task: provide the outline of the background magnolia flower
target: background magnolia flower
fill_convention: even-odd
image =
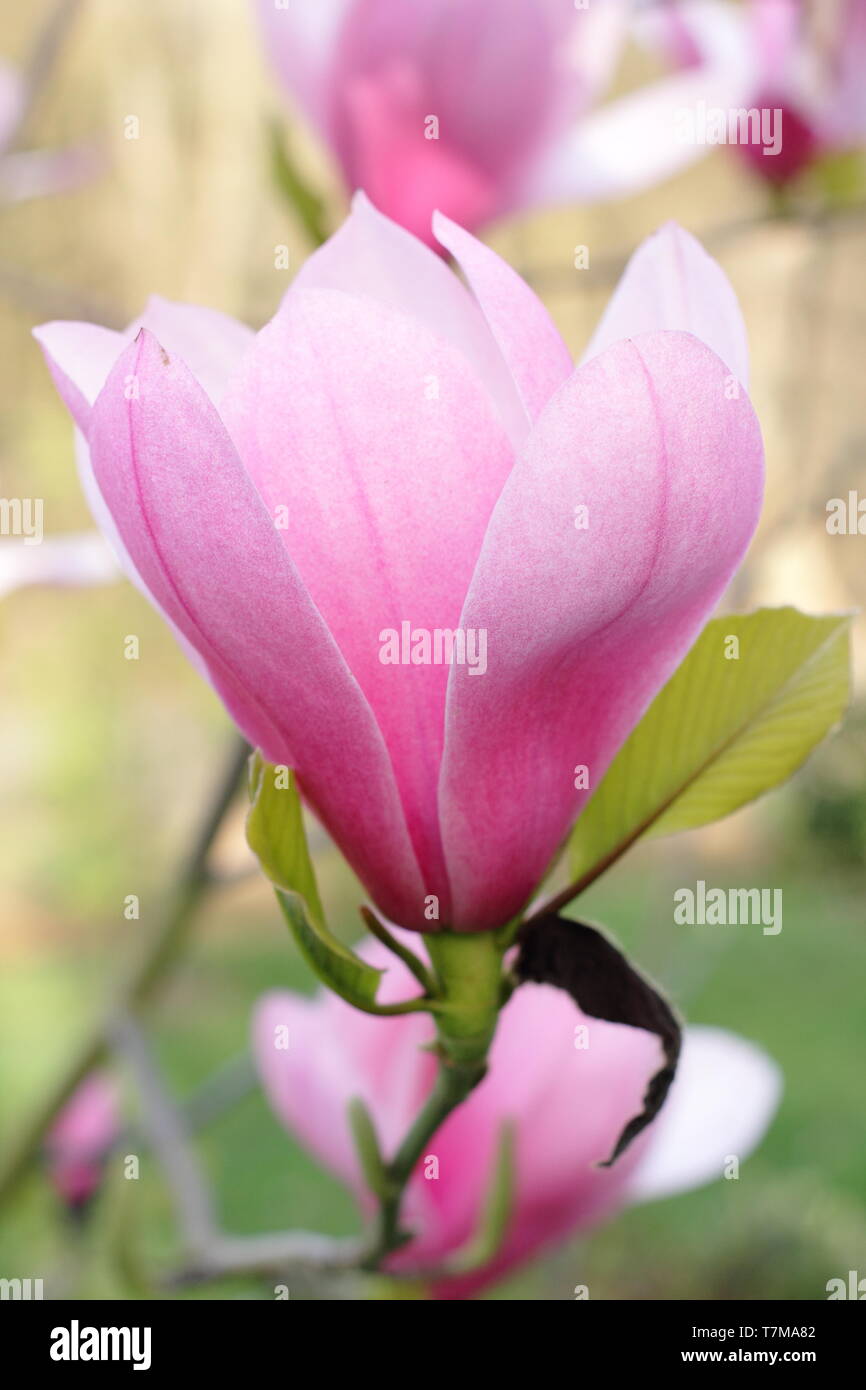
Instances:
[[[770,183],[783,186],[821,156],[856,149],[866,143],[866,0],[835,0],[831,5],[804,0],[748,0],[741,5],[725,0],[669,0],[646,17],[644,23],[684,69],[736,61],[743,83],[743,107],[781,111],[782,146],[779,154],[767,157],[758,141],[735,146],[754,170]]]
[[[492,1264],[472,1275],[436,1281],[438,1297],[466,1297],[547,1247],[637,1201],[664,1196],[720,1178],[731,1155],[744,1159],[760,1140],[777,1106],[782,1080],[775,1064],[755,1046],[713,1027],[687,1029],[681,1066],[661,1114],[611,1169],[595,1166],[609,1153],[626,1120],[640,1108],[644,1090],[659,1061],[658,1040],[644,1031],[585,1017],[565,993],[549,986],[521,985],[503,1011],[492,1048],[488,1075],[431,1140],[426,1155],[438,1159],[438,1178],[426,1178],[423,1158],[409,1183],[402,1219],[418,1238],[388,1262],[389,1270],[434,1270],[471,1238],[478,1226],[504,1123],[512,1121],[516,1129],[515,1174],[511,1216],[502,1248]],[[433,1040],[433,1023],[421,1015],[372,1020],[325,990],[311,1000],[276,990],[259,1001],[253,1024],[254,1053],[268,1098],[277,1118],[351,1190],[368,1216],[375,1206],[360,1171],[347,1119],[348,1101],[360,1096],[373,1114],[385,1153],[397,1146],[432,1086],[437,1063],[423,1045]],[[388,967],[382,998],[399,999],[411,981],[407,970],[377,943],[361,952],[372,964]],[[585,1028],[588,1047],[575,1046],[580,1028]]]
[[[620,195],[654,183],[705,151],[675,140],[672,114],[700,96],[726,103],[738,90],[736,72],[725,59],[703,65],[700,74],[684,73],[593,110],[609,84],[628,32],[631,0],[598,0],[580,9],[569,0],[367,0],[316,0],[315,5],[256,0],[266,47],[283,85],[336,156],[349,190],[363,188],[378,208],[435,247],[430,217],[437,208],[471,230],[516,208]]]
[[[18,539],[0,541],[0,597],[20,588],[37,585],[82,586],[100,585],[118,578],[120,573],[110,548],[99,534],[94,532],[81,532],[46,537],[37,545],[28,545]]]
[[[79,461],[94,514],[138,584],[162,610],[247,737],[270,762],[295,767],[301,789],[388,918],[415,929],[481,930],[508,921],[532,895],[569,827],[619,747],[688,650],[740,561],[760,513],[763,465],[759,428],[743,387],[747,372],[745,334],[734,295],[721,270],[686,233],[670,226],[637,251],[577,369],[540,301],[496,255],[440,216],[435,233],[466,274],[471,291],[428,249],[361,199],[343,229],[304,265],[271,323],[258,334],[212,311],[152,301],[136,340],[91,325],[55,323],[37,330],[56,382],[88,445]],[[408,621],[413,629],[486,632],[487,670],[482,676],[464,664],[386,664],[381,658],[383,635]],[[575,789],[575,764],[591,769],[591,787]],[[438,898],[438,923],[424,914],[427,896]]]
[[[58,1116],[46,1138],[44,1155],[51,1182],[64,1202],[71,1207],[78,1208],[84,1205],[101,1184],[106,1158],[120,1131],[120,1115],[117,1091],[113,1078],[101,1071],[87,1077],[79,1086]]]
[[[28,89],[23,75],[7,63],[0,62],[0,202],[17,202],[72,190],[92,178],[99,170],[100,162],[94,149],[83,145],[59,150],[15,151],[11,148],[19,131],[28,103]]]

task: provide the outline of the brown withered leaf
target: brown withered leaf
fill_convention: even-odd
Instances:
[[[610,1157],[600,1166],[610,1166],[657,1115],[666,1098],[676,1071],[681,1047],[681,1027],[671,1007],[659,991],[631,965],[627,958],[603,933],[588,924],[551,915],[536,919],[518,935],[519,952],[514,968],[519,980],[553,985],[567,991],[585,1014],[611,1023],[626,1024],[655,1033],[662,1043],[665,1065],[651,1077],[643,1099],[643,1109],[624,1128]]]

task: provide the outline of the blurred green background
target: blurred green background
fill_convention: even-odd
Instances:
[[[713,828],[637,850],[585,899],[585,914],[607,925],[674,997],[691,1021],[717,1024],[758,1042],[782,1065],[786,1086],[779,1116],[740,1179],[632,1211],[493,1291],[491,1298],[570,1299],[575,1283],[589,1283],[594,1298],[821,1299],[828,1279],[866,1268],[866,1162],[864,932],[866,873],[866,632],[858,619],[854,647],[859,709],[783,792]],[[259,326],[273,311],[291,273],[274,270],[274,246],[287,243],[295,268],[310,248],[269,180],[267,121],[287,115],[268,77],[245,0],[89,1],[81,12],[27,128],[30,145],[92,140],[105,165],[99,178],[75,193],[0,210],[1,490],[5,496],[43,496],[47,533],[88,526],[73,467],[71,430],[29,331],[47,317],[90,317],[117,325],[133,318],[150,292],[215,306]],[[226,718],[139,594],[124,583],[94,590],[23,590],[0,602],[2,777],[0,781],[0,1143],[8,1143],[94,1017],[117,965],[165,906],[172,874],[231,740]],[[576,353],[585,341],[627,255],[661,221],[674,217],[703,239],[733,279],[751,335],[754,401],[766,435],[769,481],[766,516],[728,606],[794,603],[813,613],[864,606],[866,538],[826,535],[826,500],[865,486],[866,397],[861,383],[866,337],[863,208],[821,217],[818,191],[802,189],[791,217],[770,217],[765,193],[723,149],[697,168],[636,199],[520,220],[489,239],[536,284]],[[312,989],[267,888],[249,869],[239,811],[220,838],[216,862],[238,881],[213,895],[150,1017],[157,1053],[178,1096],[186,1096],[246,1047],[252,1003],[266,987]],[[132,1203],[109,1186],[85,1231],[67,1219],[37,1167],[0,1217],[0,1270],[51,1274],[54,1288],[92,1297],[136,1297],[140,1270],[170,1262],[175,1240],[167,1193],[147,1155]],[[227,1230],[248,1233],[297,1225],[337,1233],[357,1228],[352,1202],[282,1131],[255,1090],[208,1127],[200,1140]],[[784,888],[784,931],[776,938],[748,928],[677,929],[671,920],[673,887],[696,879]],[[317,867],[335,925],[355,934],[357,892],[339,857],[316,832]],[[50,4],[35,3],[4,12],[0,46],[6,59],[24,63]],[[324,155],[291,131],[306,177],[326,190],[333,226],[342,217],[341,191]],[[273,1297],[271,1284],[241,1281],[185,1291],[179,1297]],[[623,85],[649,75],[645,59],[630,58]],[[141,921],[123,919],[123,897],[140,894]],[[141,660],[124,661],[123,638],[140,636]],[[590,270],[573,269],[575,245],[590,246]],[[139,116],[141,139],[124,139],[124,117]]]

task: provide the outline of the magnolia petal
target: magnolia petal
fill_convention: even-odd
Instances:
[[[147,328],[169,353],[180,356],[214,403],[218,405],[231,375],[256,337],[253,330],[235,318],[214,309],[174,302],[152,294],[143,313],[128,329],[126,335],[129,340],[134,339],[141,327]]]
[[[525,196],[530,205],[548,205],[564,202],[596,201],[634,194],[678,173],[715,147],[689,139],[683,113],[699,110],[698,103],[727,110],[742,106],[748,91],[740,72],[724,70],[701,69],[685,71],[640,89],[599,108],[569,130],[536,166]]]
[[[329,1037],[321,999],[312,1001],[284,991],[271,991],[258,1001],[253,1018],[252,1037],[253,1053],[268,1101],[282,1123],[360,1198],[363,1190],[346,1116],[349,1101],[366,1090],[360,1069],[356,1067],[351,1052],[337,1053],[333,1037]]]
[[[351,187],[361,186],[355,175],[356,152],[365,145],[366,133],[357,127],[358,114],[351,104],[360,82],[390,92],[391,120],[413,121],[418,157],[438,141],[425,139],[424,122],[429,112],[439,121],[439,141],[469,169],[474,169],[493,186],[503,207],[524,166],[547,133],[553,113],[559,103],[563,77],[560,63],[563,32],[578,21],[573,9],[545,2],[528,4],[523,0],[430,0],[422,4],[406,4],[401,0],[353,0],[340,34],[330,78],[333,109],[332,138]],[[460,208],[435,195],[428,212],[437,207],[463,221]]]
[[[601,4],[591,4],[580,8],[576,6],[571,23],[564,33],[565,45],[564,59],[577,84],[578,109],[574,114],[584,110],[602,94],[612,80],[628,31],[633,6],[630,0],[606,0]],[[548,0],[559,12],[561,24],[568,7],[560,4],[558,0]]]
[[[734,290],[720,266],[689,233],[671,221],[644,241],[632,256],[583,357],[585,363],[616,341],[661,329],[683,330],[694,334],[717,354],[744,386],[748,384],[748,345],[745,325]]]
[[[43,351],[51,375],[60,396],[81,431],[86,435],[89,427],[90,410],[108,375],[128,341],[126,335],[91,323],[68,321],[52,321],[34,328],[33,334]]]
[[[570,376],[573,366],[571,355],[542,303],[523,279],[495,253],[444,215],[436,213],[433,225],[437,239],[453,256],[467,277],[517,389],[529,420],[534,421],[558,387]]]
[[[423,77],[401,59],[390,70],[367,77],[356,74],[342,84],[341,123],[346,132],[337,144],[344,163],[344,174],[349,187],[364,189],[374,203],[424,244],[434,246],[430,218],[435,207],[444,206],[465,225],[476,226],[491,221],[501,208],[502,192],[499,184],[454,143],[444,138],[424,139],[425,108],[431,103],[423,100]]]
[[[322,990],[314,1000],[302,999],[286,991],[271,991],[258,1002],[253,1019],[253,1051],[269,1101],[282,1124],[295,1133],[353,1191],[362,1204],[370,1202],[356,1156],[347,1117],[348,1101],[358,1096],[374,1115],[381,1145],[392,1152],[402,1140],[415,1112],[421,1107],[435,1075],[435,1059],[420,1049],[434,1036],[429,1019],[415,1014],[388,1020],[367,1015]],[[398,977],[397,989],[389,992],[393,999],[409,997],[418,988],[400,966],[391,971],[394,957],[364,948],[363,958],[386,970],[383,985]],[[280,1046],[288,1034],[288,1046]]]
[[[444,922],[449,897],[435,809],[448,667],[430,648],[426,661],[403,648],[403,629],[429,634],[455,630],[489,517],[513,462],[513,451],[465,358],[415,320],[368,300],[331,290],[298,290],[260,335],[225,397],[222,413],[247,468],[273,517],[283,520],[281,535],[317,608],[374,712],[393,762],[408,824],[429,892],[438,895]]]
[[[80,482],[92,515],[124,573],[140,592],[153,599],[126,548],[95,478],[86,437],[89,429],[91,408],[121,353],[142,326],[149,328],[172,353],[190,357],[201,384],[215,403],[222,393],[227,376],[255,336],[244,324],[214,310],[175,303],[152,295],[142,316],[122,334],[90,323],[55,321],[33,329],[59,393],[76,422],[75,455]],[[201,656],[164,613],[191,662],[206,679],[211,679]],[[128,381],[126,389],[134,390],[134,382]]]
[[[212,404],[181,360],[173,358],[145,330],[118,360],[94,408],[89,440],[96,478],[125,546],[153,599],[205,660],[213,682],[240,728],[271,762],[293,766],[307,798],[340,843],[353,866],[389,915],[414,922],[422,915],[423,893],[387,754],[373,716],[306,591]],[[134,396],[124,389],[130,375],[137,382]]]
[[[446,733],[439,794],[442,835],[452,892],[454,926],[476,931],[508,920],[531,895],[575,817],[622,742],[691,645],[738,564],[757,522],[762,494],[763,454],[757,421],[745,395],[726,393],[727,368],[710,350],[689,334],[665,331],[617,344],[575,372],[544,412],[507,482],[492,517],[465,603],[461,627],[487,632],[487,672],[473,679],[466,666],[452,666],[446,709]]]
[[[727,0],[666,0],[665,5],[645,7],[633,20],[633,31],[637,39],[650,51],[677,67],[692,67],[712,71],[723,69],[743,74],[744,87],[753,85],[758,73],[758,55],[755,50],[752,19],[755,5],[739,6]],[[792,0],[792,8],[796,8],[800,0]]]
[[[280,80],[314,124],[322,130],[326,124],[328,87],[326,77],[338,33],[352,0],[293,0],[289,5],[277,5],[274,0],[256,0],[256,8],[266,51]]]
[[[510,437],[518,442],[526,435],[526,420],[517,391],[483,315],[468,290],[435,252],[373,206],[366,194],[355,194],[351,214],[334,236],[306,260],[286,295],[282,312],[290,312],[291,301],[301,290],[338,290],[350,295],[371,297],[381,305],[402,312],[463,353],[486,388]]]

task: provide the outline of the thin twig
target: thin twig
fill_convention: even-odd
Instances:
[[[0,1168],[0,1202],[8,1197],[26,1172],[30,1160],[52,1120],[85,1076],[99,1064],[105,1055],[109,1032],[118,1017],[136,1013],[146,1004],[181,947],[202,897],[210,884],[208,861],[211,848],[245,772],[249,749],[243,740],[235,735],[224,769],[197,833],[194,846],[179,873],[171,905],[113,991],[110,1005],[85,1039],[21,1133]]]
[[[359,1241],[339,1241],[304,1231],[241,1237],[225,1235],[218,1226],[210,1183],[192,1142],[187,1121],[166,1088],[144,1032],[132,1016],[118,1017],[110,1028],[111,1046],[132,1072],[141,1106],[141,1132],[162,1170],[170,1194],[188,1266],[172,1280],[173,1284],[199,1282],[229,1274],[261,1274],[279,1272],[295,1266],[310,1272],[356,1268],[364,1250]]]
[[[393,936],[370,908],[363,906],[359,910],[363,921],[372,934],[404,963],[425,990],[425,995],[431,998],[435,995],[435,986],[432,974],[410,948]]]
[[[255,1089],[258,1080],[256,1071],[249,1053],[245,1052],[227,1063],[204,1081],[185,1103],[183,1108],[187,1123],[194,1131],[203,1129]]]
[[[216,1224],[208,1181],[190,1139],[182,1113],[169,1096],[143,1030],[131,1015],[117,1017],[109,1029],[110,1043],[115,1052],[130,1068],[138,1094],[141,1108],[141,1129],[146,1142],[161,1166],[173,1203],[176,1221],[186,1248],[194,1258],[204,1255],[215,1236]]]
[[[105,327],[121,330],[129,319],[107,302],[92,295],[87,291],[72,289],[53,280],[4,263],[0,267],[0,292],[15,305],[31,313],[55,318],[64,317],[98,323]]]
[[[362,1241],[350,1238],[340,1239],[304,1231],[289,1231],[242,1237],[215,1235],[200,1258],[178,1271],[167,1281],[169,1288],[205,1282],[229,1276],[275,1276],[284,1274],[295,1268],[306,1273],[348,1274],[360,1270],[366,1248]]]
[[[696,233],[704,248],[716,254],[747,234],[775,226],[796,225],[819,231],[848,222],[858,223],[866,217],[866,203],[813,210],[802,209],[784,216],[772,211],[731,221]],[[623,273],[632,253],[622,253],[593,258],[587,271],[575,271],[570,262],[560,265],[528,266],[522,276],[536,291],[545,293],[574,289],[576,285],[591,289],[616,283]]]
[[[54,68],[70,29],[81,7],[81,0],[57,0],[54,8],[37,36],[24,76],[24,98],[13,129],[7,136],[7,148],[15,148],[18,144],[35,105]]]

